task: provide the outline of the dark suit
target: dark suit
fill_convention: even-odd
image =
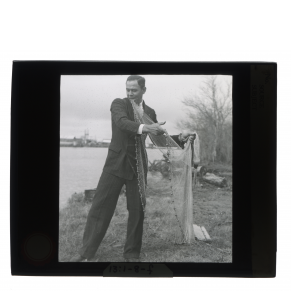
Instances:
[[[112,127],[112,138],[107,157],[97,188],[88,216],[83,239],[83,245],[79,252],[81,256],[89,259],[93,257],[103,239],[112,218],[122,186],[126,184],[127,208],[129,212],[126,241],[124,249],[124,258],[139,258],[142,242],[144,214],[141,202],[137,180],[136,167],[135,137],[137,134],[140,124],[134,121],[134,114],[131,102],[127,97],[123,99],[115,99],[112,103],[111,107]],[[157,122],[155,111],[143,103],[144,112],[155,122]]]
[[[132,180],[134,175],[136,165],[135,156],[135,137],[139,128],[140,124],[134,122],[134,114],[133,110],[132,105],[128,98],[122,99],[115,99],[111,105],[112,127],[112,138],[104,168],[103,170],[108,173],[116,176],[122,178]],[[144,111],[155,123],[157,122],[156,117],[155,111],[143,102]]]

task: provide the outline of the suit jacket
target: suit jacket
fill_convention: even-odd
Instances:
[[[118,98],[113,101],[110,110],[111,110],[112,136],[111,143],[108,150],[108,155],[103,170],[104,171],[113,175],[129,180],[131,180],[136,172],[136,164],[135,139],[140,123],[134,122],[134,114],[131,102],[127,97],[122,99]],[[145,113],[156,123],[157,121],[155,111],[143,102],[143,108]]]
[[[130,101],[127,97],[122,99],[118,98],[113,101],[110,109],[111,111],[112,136],[111,143],[109,147],[108,154],[103,170],[104,171],[113,175],[129,180],[133,179],[133,176],[137,174],[136,169],[136,158],[135,139],[140,123],[136,123],[134,120],[134,112]],[[143,102],[143,108],[145,113],[157,124],[157,120],[155,111]],[[177,135],[172,136],[172,138],[176,141],[178,145],[184,148],[184,143],[179,140]]]

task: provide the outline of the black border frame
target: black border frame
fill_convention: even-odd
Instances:
[[[70,263],[58,262],[59,186],[59,139],[60,117],[60,83],[61,75],[126,75],[136,74],[145,75],[150,74],[233,75],[233,263],[165,263],[175,276],[249,277],[275,277],[276,269],[276,92],[277,80],[274,80],[275,84],[268,115],[263,117],[268,119],[268,127],[261,131],[269,136],[252,134],[251,129],[256,122],[259,132],[264,123],[252,117],[257,113],[252,113],[250,98],[251,78],[250,67],[254,64],[268,64],[273,66],[277,77],[277,63],[204,63],[182,62],[88,62],[66,61],[14,61],[12,78],[11,129],[11,249],[11,271],[13,275],[102,276],[104,269],[111,263]],[[51,260],[45,264],[36,266],[23,258],[22,247],[27,236],[34,233],[44,233],[52,239],[55,251]],[[265,222],[261,216],[268,218],[259,236],[254,233],[254,226]],[[41,146],[32,145],[35,139]],[[257,154],[265,159],[260,158],[258,163],[256,159]],[[254,173],[253,168],[260,171]]]

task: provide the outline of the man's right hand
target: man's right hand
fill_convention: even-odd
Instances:
[[[161,135],[167,132],[166,131],[166,130],[161,127],[161,125],[163,125],[167,122],[159,122],[157,123],[152,124],[150,125],[146,125],[146,123],[143,127],[143,133],[149,133],[155,135]]]

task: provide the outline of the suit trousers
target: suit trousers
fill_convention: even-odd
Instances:
[[[83,237],[83,245],[79,252],[80,255],[88,259],[93,258],[97,250],[105,235],[115,210],[120,193],[123,186],[125,183],[126,187],[127,209],[129,213],[128,220],[126,240],[123,254],[124,258],[139,258],[142,244],[144,214],[139,193],[138,181],[136,176],[131,180],[126,180],[103,171],[98,184],[95,196],[94,196],[91,208],[88,214],[87,221]]]

